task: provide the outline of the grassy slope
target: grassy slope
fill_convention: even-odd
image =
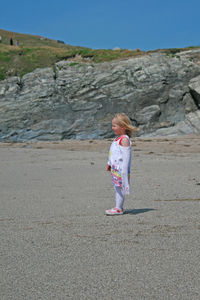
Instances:
[[[57,41],[32,35],[20,34],[3,30],[0,29],[0,36],[2,37],[2,41],[0,44],[0,81],[10,76],[22,76],[27,73],[32,71],[37,68],[52,66],[57,62],[64,59],[71,59],[76,60],[77,55],[79,55],[78,60],[82,59],[83,61],[89,59],[90,64],[92,62],[96,63],[101,62],[127,58],[147,54],[143,51],[137,50],[130,50],[122,49],[117,51],[100,49],[99,50],[95,50],[88,48],[76,46],[71,46],[66,44],[58,43]],[[190,48],[186,48],[182,49],[177,49],[157,50],[164,52],[173,54],[182,50],[186,50]],[[10,47],[10,38],[13,38],[14,45]],[[19,43],[19,46],[15,46],[17,39]]]

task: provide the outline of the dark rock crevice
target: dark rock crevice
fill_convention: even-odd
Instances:
[[[190,93],[192,97],[197,108],[200,109],[200,94],[198,94],[195,90],[191,90]]]

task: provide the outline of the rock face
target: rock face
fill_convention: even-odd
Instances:
[[[56,140],[74,138],[78,139],[107,138],[112,136],[111,121],[113,114],[120,112],[126,112],[135,125],[140,127],[139,135],[153,136],[158,135],[172,135],[194,133],[200,133],[200,61],[196,57],[200,57],[200,50],[193,50],[187,52],[183,52],[177,56],[171,57],[159,53],[147,55],[139,58],[134,58],[122,61],[98,64],[82,64],[65,61],[58,62],[54,68],[38,69],[31,73],[27,74],[21,79],[15,76],[0,82],[0,141],[20,141],[36,139],[41,140]],[[195,61],[191,60],[194,52]]]

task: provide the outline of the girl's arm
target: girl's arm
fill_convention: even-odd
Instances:
[[[131,158],[131,152],[130,143],[128,139],[126,138],[124,138],[121,143],[121,146],[123,147],[120,148],[122,153],[122,170],[121,174],[122,176],[122,190],[124,194],[128,194],[130,193],[129,182],[129,175],[128,173],[130,160]]]
[[[121,146],[125,147],[129,147],[130,146],[130,142],[125,136],[121,141]]]

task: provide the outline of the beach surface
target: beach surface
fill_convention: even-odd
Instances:
[[[1,255],[1,284],[0,291],[2,300],[91,300],[200,300],[200,144],[200,136],[191,135],[182,137],[164,138],[136,138],[133,142],[133,153],[131,175],[131,194],[126,198],[124,216],[105,216],[105,210],[114,206],[114,192],[111,182],[110,174],[106,171],[108,152],[112,140],[101,140],[49,142],[0,143],[0,209]]]

